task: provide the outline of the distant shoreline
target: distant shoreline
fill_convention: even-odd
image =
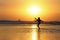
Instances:
[[[14,21],[4,20],[0,20],[0,24],[38,24],[36,22],[32,21]],[[41,24],[51,24],[56,25],[60,25],[60,22],[56,21],[52,21],[48,22],[41,22]]]

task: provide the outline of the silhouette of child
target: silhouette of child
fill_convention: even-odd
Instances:
[[[36,21],[34,22],[37,22],[37,25],[40,30],[39,26],[41,22],[41,20],[39,16],[37,20],[35,17]]]

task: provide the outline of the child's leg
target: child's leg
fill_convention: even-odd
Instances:
[[[37,24],[38,29],[39,28],[39,24]]]

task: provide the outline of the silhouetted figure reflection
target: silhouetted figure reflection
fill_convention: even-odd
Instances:
[[[37,20],[35,17],[36,21],[34,22],[37,22],[37,26],[40,30],[39,24],[40,26],[41,20],[39,16]]]

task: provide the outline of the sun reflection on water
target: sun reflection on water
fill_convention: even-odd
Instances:
[[[38,28],[36,27],[38,26],[34,25],[31,27],[33,28],[32,33],[32,40],[37,40],[37,33],[36,30],[38,30],[34,28]]]
[[[36,25],[32,25],[32,28],[37,28],[37,26]]]

